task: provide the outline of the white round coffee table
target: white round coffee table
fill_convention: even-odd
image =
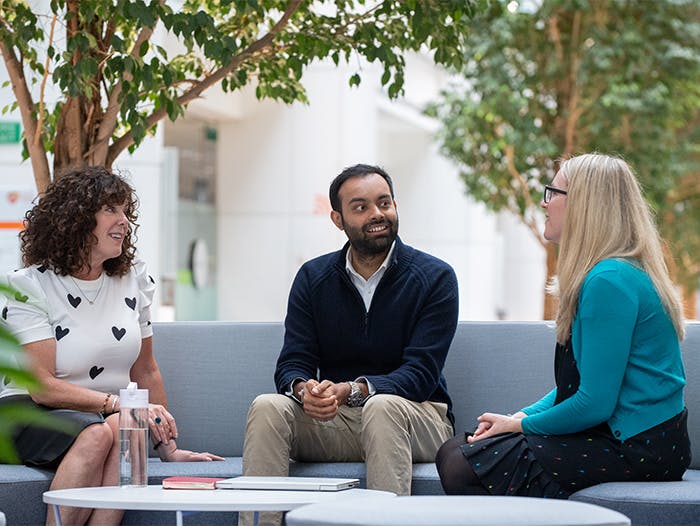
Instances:
[[[630,526],[630,520],[621,513],[594,505],[580,506],[585,503],[564,500],[521,497],[488,496],[409,496],[379,501],[370,499],[358,507],[346,502],[326,503],[321,502],[290,511],[285,520],[288,526],[491,526]]]
[[[307,504],[340,500],[395,497],[394,493],[362,489],[352,489],[332,492],[320,491],[232,490],[221,489],[211,490],[181,490],[163,489],[159,484],[142,488],[114,487],[79,488],[48,491],[43,494],[43,501],[53,506],[57,525],[61,526],[58,507],[63,506],[89,508],[133,510],[176,511],[176,526],[182,526],[182,511],[235,511],[239,512],[280,511],[285,512]]]

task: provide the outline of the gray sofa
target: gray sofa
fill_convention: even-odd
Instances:
[[[246,413],[250,403],[257,394],[273,391],[273,369],[283,337],[282,323],[177,322],[155,324],[155,351],[165,382],[170,407],[178,422],[181,447],[202,451],[206,450],[228,457],[225,462],[169,464],[153,458],[149,465],[150,484],[156,484],[169,475],[236,476],[241,474],[241,459]],[[473,427],[476,417],[484,411],[510,412],[536,399],[552,386],[553,380],[553,328],[545,322],[460,322],[445,368],[449,391],[454,401],[457,432]],[[690,323],[683,347],[688,379],[686,395],[694,460],[683,481],[666,483],[610,483],[583,490],[575,494],[572,499],[601,505],[620,511],[632,519],[634,526],[666,524],[680,526],[700,523],[700,470],[700,408],[700,324]],[[28,467],[0,465],[0,511],[5,513],[8,526],[44,524],[45,511],[40,495],[49,488],[52,473]],[[316,464],[296,463],[291,466],[291,474],[302,476],[352,476],[364,480],[364,466],[360,463],[334,463]],[[441,495],[442,491],[434,464],[415,464],[412,493],[422,495]],[[174,524],[174,512],[128,511],[123,521],[125,525]],[[202,513],[186,516],[185,525],[235,524],[234,513]]]

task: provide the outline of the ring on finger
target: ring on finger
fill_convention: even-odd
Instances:
[[[162,421],[160,417],[156,417],[154,420],[154,421],[156,424],[160,424]]]

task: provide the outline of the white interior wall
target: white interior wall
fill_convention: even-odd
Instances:
[[[495,319],[496,305],[493,284],[497,279],[495,260],[495,244],[498,239],[493,216],[486,213],[483,206],[475,203],[465,195],[463,185],[459,179],[454,166],[438,154],[430,133],[406,125],[401,132],[395,130],[399,127],[396,123],[383,132],[381,144],[387,160],[385,166],[394,179],[400,222],[400,232],[403,240],[414,247],[432,254],[450,263],[454,269],[458,279],[460,296],[460,319]]]
[[[502,280],[504,293],[502,297],[500,306],[504,311],[506,320],[525,320],[542,319],[543,312],[544,288],[546,273],[546,256],[543,248],[536,240],[532,232],[517,218],[511,214],[502,214],[499,218],[500,229],[503,237],[503,250],[501,262],[503,267]]]
[[[330,222],[327,192],[330,181],[344,166],[358,162],[376,162],[376,119],[371,91],[365,85],[355,90],[345,89],[347,77],[322,64],[305,74],[305,84],[311,104],[289,106],[268,101],[257,103],[241,121],[222,123],[219,130],[220,157],[218,186],[219,242],[219,318],[224,319],[249,320],[279,320],[285,316],[287,298],[292,279],[301,264],[312,257],[337,249],[346,239]]]
[[[220,124],[220,156],[218,188],[219,240],[219,316],[223,319],[250,320],[279,320],[285,316],[288,291],[295,273],[304,261],[342,246],[347,238],[329,222],[327,192],[330,180],[346,166],[359,162],[378,164],[387,169],[395,182],[401,224],[400,234],[406,242],[448,261],[455,268],[460,286],[460,319],[496,319],[498,300],[494,286],[501,278],[497,261],[501,241],[494,216],[465,196],[455,168],[438,153],[432,138],[433,127],[410,103],[426,96],[408,97],[389,109],[373,78],[377,71],[365,70],[360,89],[347,88],[348,73],[322,63],[309,69],[304,78],[311,104],[288,106],[267,101],[254,104],[241,119]],[[434,89],[434,85],[423,81],[420,89]]]

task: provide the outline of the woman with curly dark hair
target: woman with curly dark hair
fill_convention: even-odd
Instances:
[[[23,464],[56,470],[51,489],[118,484],[119,466],[118,391],[132,381],[149,390],[149,426],[156,449],[162,461],[201,461],[222,460],[219,456],[179,449],[176,443],[177,425],[167,406],[165,392],[160,372],[152,351],[151,305],[155,287],[142,261],[135,258],[134,235],[136,229],[137,203],[132,187],[122,178],[101,167],[91,167],[66,175],[54,182],[25,217],[25,229],[20,235],[24,268],[8,275],[9,284],[20,292],[2,308],[2,318],[27,350],[33,372],[41,382],[42,389],[28,393],[7,380],[2,382],[0,405],[17,401],[38,407],[74,424],[80,431],[77,436],[31,425],[17,429],[14,438],[15,446]],[[123,512],[116,510],[96,510],[61,507],[61,521],[66,524],[119,524]],[[47,524],[54,524],[53,514],[48,513]]]

